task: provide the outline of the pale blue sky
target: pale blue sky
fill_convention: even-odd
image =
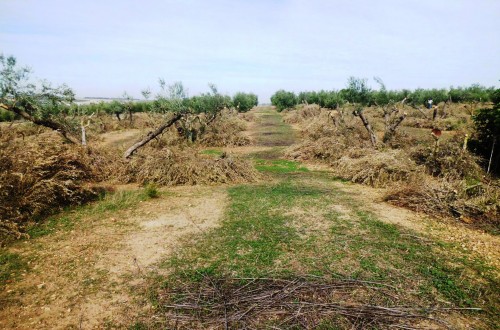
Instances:
[[[390,89],[445,87],[478,83],[488,86],[499,86],[500,72],[500,0],[383,0],[379,1],[351,0],[328,1],[310,0],[248,0],[180,1],[164,0],[122,1],[108,0],[93,1],[42,0],[0,0],[0,53],[16,56],[20,64],[31,66],[36,77],[44,78],[56,84],[66,83],[75,90],[78,96],[96,96],[119,97],[125,91],[138,98],[143,88],[157,89],[159,76],[169,82],[182,81],[192,95],[208,90],[207,83],[215,83],[221,92],[232,94],[238,91],[256,92],[262,102],[266,102],[271,94],[281,88],[295,91],[343,88],[349,76],[370,78],[380,76]]]

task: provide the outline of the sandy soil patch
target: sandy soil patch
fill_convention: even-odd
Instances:
[[[7,286],[5,291],[0,294],[0,329],[31,329],[100,328],[106,325],[129,324],[140,311],[138,306],[134,304],[134,288],[144,283],[143,274],[155,267],[155,263],[176,249],[181,238],[191,235],[197,235],[210,228],[217,226],[222,217],[226,202],[226,187],[174,187],[166,190],[167,196],[142,202],[134,209],[117,212],[111,216],[83,229],[53,234],[42,238],[15,245],[11,250],[32,259],[29,272],[24,275],[22,279]]]

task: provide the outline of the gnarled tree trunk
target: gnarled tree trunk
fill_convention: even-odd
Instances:
[[[367,119],[364,115],[362,111],[363,110],[356,110],[352,113],[356,116],[360,117],[361,121],[362,119],[363,124],[367,130],[370,136],[370,139],[373,146],[376,147],[377,145],[377,139],[375,134],[370,124]]]
[[[391,140],[397,128],[405,118],[407,115],[408,114],[404,113],[402,115],[395,120],[392,124],[393,125],[389,125],[386,127],[386,131],[383,138],[383,142],[385,143]]]

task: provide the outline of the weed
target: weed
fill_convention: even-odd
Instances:
[[[150,198],[158,198],[159,196],[159,192],[156,184],[152,183],[147,183],[144,187],[144,193]]]

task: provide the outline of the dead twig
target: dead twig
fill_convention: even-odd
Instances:
[[[193,328],[220,327],[229,328],[258,328],[265,322],[271,320],[276,329],[293,327],[310,328],[316,326],[323,320],[335,320],[347,324],[356,329],[365,328],[369,326],[409,329],[421,319],[434,326],[450,328],[446,322],[429,315],[450,310],[473,311],[480,311],[480,308],[442,308],[408,307],[391,305],[369,304],[345,296],[353,292],[364,292],[372,297],[370,301],[387,301],[387,297],[392,297],[395,302],[399,299],[389,293],[398,289],[384,283],[356,280],[327,280],[323,278],[303,276],[292,279],[266,278],[215,278],[204,275],[201,283],[187,285],[182,283],[179,288],[163,292],[159,300],[165,302],[161,305],[166,311],[166,321]],[[170,297],[176,297],[173,304]],[[182,301],[177,300],[182,296]]]

